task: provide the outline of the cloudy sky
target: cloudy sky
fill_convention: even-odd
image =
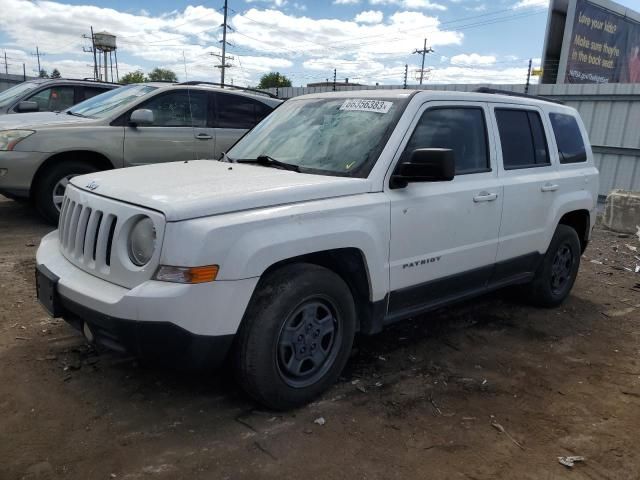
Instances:
[[[405,65],[409,64],[409,83],[415,83],[421,58],[412,51],[422,48],[425,36],[434,52],[427,56],[428,83],[468,83],[473,82],[524,83],[529,58],[539,65],[546,22],[548,0],[229,0],[229,24],[233,29],[228,35],[231,68],[227,74],[227,82],[254,86],[263,73],[277,70],[291,78],[295,86],[332,78],[335,67],[338,79],[369,84],[401,84]],[[189,0],[70,0],[62,1],[0,0],[0,69],[5,69],[2,54],[6,52],[9,73],[22,73],[22,62],[26,63],[27,75],[37,72],[36,45],[43,54],[41,64],[47,71],[57,67],[66,77],[90,77],[93,71],[92,54],[84,52],[91,43],[85,37],[93,26],[95,32],[106,30],[117,35],[120,75],[137,69],[147,72],[157,66],[173,69],[181,79],[219,81],[219,61],[223,0],[210,0],[200,3]],[[640,0],[622,0],[629,7],[640,6]]]

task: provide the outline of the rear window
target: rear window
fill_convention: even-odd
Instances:
[[[550,165],[547,143],[540,115],[536,111],[509,109],[495,109],[502,151],[503,162],[505,170],[536,167]]]
[[[224,128],[250,129],[266,116],[272,109],[264,104],[249,98],[238,95],[226,94],[217,94],[217,128]]]
[[[558,148],[559,157],[562,164],[585,162],[587,159],[586,150],[580,129],[574,116],[556,113],[551,113],[550,118]]]

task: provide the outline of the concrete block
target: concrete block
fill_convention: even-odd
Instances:
[[[603,224],[608,228],[616,232],[633,234],[637,232],[637,226],[640,226],[640,192],[632,192],[621,190],[614,190],[607,196],[606,200],[603,220]]]

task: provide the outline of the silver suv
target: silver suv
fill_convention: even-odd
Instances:
[[[0,193],[12,198],[31,198],[40,213],[53,224],[57,221],[67,182],[74,176],[108,169],[163,162],[218,158],[246,132],[271,112],[282,101],[261,92],[244,89],[224,89],[194,82],[176,84],[158,83],[133,84],[113,90],[78,104],[63,112],[51,113],[36,113],[0,117]]]
[[[76,104],[100,94],[121,86],[111,83],[98,82],[90,80],[61,79],[37,79],[23,82],[8,89],[0,92],[0,115],[20,113],[58,111],[64,110]]]

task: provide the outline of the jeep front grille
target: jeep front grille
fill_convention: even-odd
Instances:
[[[165,221],[163,215],[158,212],[114,200],[81,190],[74,186],[68,185],[62,205],[58,227],[60,249],[65,258],[82,270],[121,286],[131,288],[151,278],[158,265]],[[149,217],[154,224],[157,236],[156,251],[148,264],[142,267],[136,266],[129,260],[126,245],[131,228],[141,216]]]
[[[113,237],[118,219],[115,215],[98,210],[74,201],[66,197],[62,206],[59,225],[59,236],[61,247],[68,256],[99,269],[106,269],[110,268]]]

